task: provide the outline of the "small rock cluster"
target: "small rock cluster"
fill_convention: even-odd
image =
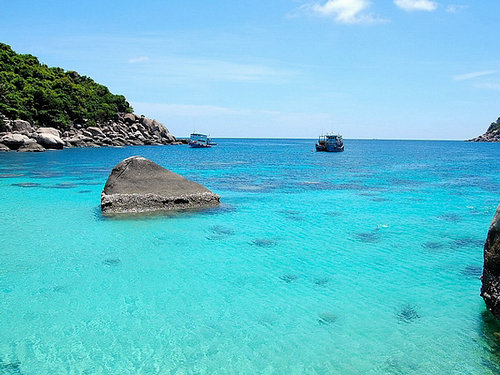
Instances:
[[[163,124],[155,120],[131,113],[117,114],[116,119],[96,126],[73,125],[66,129],[62,130],[50,127],[33,127],[28,121],[20,120],[8,120],[0,116],[0,126],[3,121],[3,132],[0,132],[0,151],[16,150],[22,152],[39,152],[48,149],[60,149],[72,147],[96,147],[111,146],[144,145],[179,144],[176,139]]]
[[[470,142],[500,142],[500,129],[485,133],[484,134],[472,139],[468,140]]]

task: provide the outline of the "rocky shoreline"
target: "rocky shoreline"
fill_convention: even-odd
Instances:
[[[500,117],[495,121],[497,122],[492,122],[487,130],[484,134],[474,138],[467,140],[469,142],[500,142]]]
[[[93,126],[86,126],[78,123],[62,130],[51,127],[34,127],[28,121],[20,120],[9,120],[0,115],[0,125],[3,121],[3,130],[0,134],[0,151],[37,152],[41,152],[47,149],[59,149],[75,147],[101,147],[139,145],[172,145],[185,143],[176,139],[163,124],[156,120],[130,113],[121,113],[116,115],[114,120],[109,121]]]
[[[482,135],[478,136],[478,137],[467,140],[469,142],[500,142],[500,130],[495,130],[497,131],[487,132]]]

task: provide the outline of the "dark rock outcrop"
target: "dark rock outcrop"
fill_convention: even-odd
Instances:
[[[500,142],[500,130],[495,130],[497,131],[487,132],[482,135],[472,139],[468,140],[470,142]]]
[[[17,149],[17,152],[44,152],[46,149],[41,145],[35,142],[29,142],[31,143],[26,143],[21,146],[21,147]]]
[[[482,280],[481,295],[486,303],[486,307],[498,318],[500,318],[500,205],[499,205],[489,229],[484,249],[484,260]]]
[[[472,139],[468,140],[470,142],[500,142],[500,117],[499,117],[496,122],[491,123],[489,127],[485,133],[484,134]]]
[[[83,124],[74,124],[62,130],[49,127],[33,127],[29,122],[21,120],[9,120],[0,114],[0,118],[4,132],[0,132],[0,141],[12,150],[16,150],[23,145],[32,141],[37,143],[47,149],[60,149],[70,147],[95,147],[139,145],[157,145],[180,144],[164,125],[156,120],[130,113],[116,115],[114,120],[101,123],[94,126],[87,126]]]
[[[11,127],[12,131],[16,131],[21,132],[21,131],[32,132],[32,129],[31,125],[28,121],[20,120],[16,120],[11,122]]]
[[[123,115],[123,122],[124,120],[127,124],[131,125],[138,121],[139,119],[135,114],[131,113],[126,113],[128,114]]]
[[[133,156],[122,161],[114,167],[106,183],[101,196],[101,208],[104,213],[127,213],[166,210],[179,210],[193,208],[213,207],[219,205],[220,197],[203,186],[174,173],[147,159],[139,156]]]

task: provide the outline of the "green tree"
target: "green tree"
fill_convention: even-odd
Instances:
[[[0,43],[0,113],[11,119],[22,119],[27,120],[35,124],[63,128],[75,123],[86,123],[91,125],[113,119],[117,112],[133,112],[131,107],[123,95],[113,95],[108,88],[95,82],[89,77],[81,76],[75,71],[66,71],[57,67],[50,67],[40,63],[36,57],[28,54],[17,54],[6,44]]]
[[[500,130],[500,117],[499,117],[496,122],[492,122],[487,130],[487,132],[492,132],[496,130]]]

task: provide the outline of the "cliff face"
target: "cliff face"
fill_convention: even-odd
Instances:
[[[491,311],[496,317],[500,319],[500,206],[499,204],[489,230],[487,238],[484,248],[484,261],[481,294],[489,311]]]
[[[500,117],[499,117],[496,122],[491,123],[491,124],[487,130],[484,134],[472,139],[471,139],[467,141],[474,142],[500,142]]]

